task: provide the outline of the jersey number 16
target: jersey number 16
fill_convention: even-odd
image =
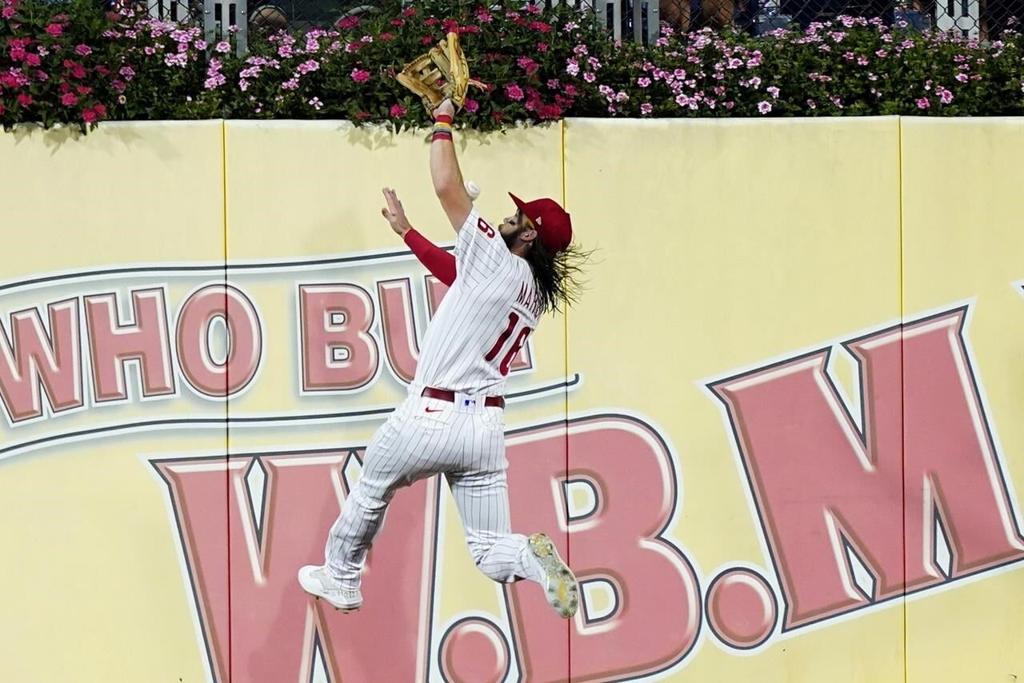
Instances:
[[[525,325],[520,330],[514,341],[508,349],[499,366],[500,375],[504,376],[508,374],[511,362],[519,352],[533,329]],[[508,340],[512,335],[521,317],[513,310],[509,315],[508,325],[498,338],[493,346],[484,358],[488,362],[494,361]]]

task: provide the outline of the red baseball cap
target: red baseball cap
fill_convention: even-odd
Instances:
[[[539,239],[552,254],[565,250],[572,240],[572,231],[570,215],[556,202],[548,197],[526,202],[509,192],[510,197],[523,214],[532,221],[538,232]]]

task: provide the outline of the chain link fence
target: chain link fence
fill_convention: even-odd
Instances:
[[[805,28],[811,23],[845,15],[869,18],[878,17],[888,24],[904,23],[914,29],[952,31],[964,37],[985,41],[997,40],[1008,30],[1015,28],[1024,16],[1024,0],[535,0],[522,4],[568,5],[584,13],[594,13],[616,39],[648,43],[656,39],[662,22],[679,31],[732,28],[757,35],[783,27]],[[207,40],[212,41],[227,35],[229,26],[237,27],[233,41],[240,52],[245,52],[249,39],[284,29],[295,31],[333,24],[345,16],[377,11],[374,0],[146,0],[151,15],[162,19],[181,20],[190,19],[205,26]]]
[[[1024,0],[638,0],[592,0],[573,3],[582,10],[594,11],[616,38],[632,38],[646,42],[655,39],[660,21],[679,31],[732,28],[754,34],[762,34],[779,28],[792,27],[807,28],[812,22],[829,20],[841,15],[882,19],[888,25],[903,23],[913,29],[954,32],[959,36],[985,41],[999,40],[1007,30],[1018,30],[1020,20],[1024,20]]]

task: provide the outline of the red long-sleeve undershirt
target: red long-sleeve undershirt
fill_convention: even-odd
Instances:
[[[409,229],[404,236],[405,242],[423,265],[440,281],[450,287],[456,279],[456,260],[453,254],[437,246],[419,233],[414,229]]]

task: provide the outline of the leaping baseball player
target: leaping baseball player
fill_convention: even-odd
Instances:
[[[475,563],[489,578],[505,584],[526,578],[541,585],[551,606],[565,619],[575,615],[578,605],[577,579],[558,554],[550,537],[541,531],[528,536],[512,533],[507,489],[503,392],[510,365],[545,313],[575,302],[581,253],[573,243],[570,216],[553,199],[522,200],[510,194],[518,210],[495,228],[481,218],[467,193],[451,139],[455,108],[448,99],[433,111],[435,123],[430,150],[430,170],[435,192],[456,233],[455,268],[443,256],[434,260],[450,288],[427,329],[419,363],[408,396],[372,438],[365,452],[362,476],[347,497],[327,539],[324,565],[303,566],[297,575],[303,590],[345,612],[361,608],[360,578],[365,559],[394,492],[422,478],[444,473],[455,498]],[[412,227],[394,190],[385,188],[383,215],[423,261],[423,254],[434,251]]]

